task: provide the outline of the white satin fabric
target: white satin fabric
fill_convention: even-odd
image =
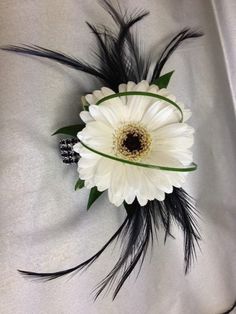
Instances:
[[[69,280],[64,278],[46,283],[32,282],[21,277],[17,272],[17,268],[36,271],[56,271],[76,265],[96,252],[121,224],[125,216],[124,209],[111,206],[104,195],[89,212],[85,211],[88,191],[73,192],[73,187],[77,177],[75,166],[64,166],[58,154],[58,138],[49,136],[56,129],[64,125],[77,123],[81,96],[99,86],[95,78],[46,60],[0,52],[0,106],[1,181],[0,198],[1,202],[0,221],[0,313],[9,314],[119,314],[220,314],[231,305],[236,297],[236,189],[235,163],[236,159],[236,125],[235,121],[236,73],[236,0],[154,0],[130,1],[119,0],[120,5],[124,5],[130,9],[138,7],[148,9],[152,13],[135,27],[146,51],[151,51],[154,59],[174,33],[186,26],[201,28],[205,33],[205,37],[184,43],[173,55],[163,71],[176,70],[169,89],[194,112],[190,123],[196,128],[195,159],[199,166],[198,171],[189,175],[186,190],[197,199],[197,207],[201,214],[200,226],[203,239],[197,260],[188,276],[183,275],[183,246],[181,232],[174,228],[175,240],[170,239],[163,246],[163,231],[159,232],[159,240],[148,254],[137,279],[138,269],[127,281],[114,303],[109,295],[94,303],[91,291],[113,266],[119,255],[119,247],[109,249],[88,271]],[[95,0],[56,0],[26,1],[1,0],[0,5],[0,44],[34,44],[61,51],[92,62],[91,53],[96,44],[84,21],[111,24],[111,20]]]

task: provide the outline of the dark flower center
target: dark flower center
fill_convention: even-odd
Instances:
[[[141,125],[137,123],[130,123],[126,124],[117,129],[114,135],[114,150],[116,154],[127,159],[134,160],[139,160],[143,158],[150,150],[151,141],[151,137],[147,130]]]
[[[122,146],[126,148],[129,152],[139,151],[141,150],[143,145],[142,144],[142,139],[140,135],[135,132],[132,132],[127,134],[125,139],[123,141]]]

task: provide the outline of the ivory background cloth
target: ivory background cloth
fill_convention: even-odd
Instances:
[[[120,250],[110,248],[88,271],[69,280],[64,278],[46,283],[32,282],[21,277],[15,270],[52,271],[61,270],[78,264],[96,252],[114,232],[126,217],[124,209],[111,206],[104,195],[89,212],[85,211],[88,191],[73,192],[73,187],[77,178],[76,167],[63,165],[58,153],[58,138],[49,135],[59,127],[77,122],[80,108],[80,96],[101,86],[93,77],[49,61],[0,51],[0,105],[1,181],[0,198],[1,202],[0,223],[0,313],[31,314],[164,314],[218,314],[229,308],[236,298],[236,189],[235,163],[236,159],[235,86],[236,80],[236,2],[232,0],[155,0],[129,1],[119,0],[120,4],[132,9],[139,7],[152,11],[150,15],[137,25],[136,29],[146,51],[152,51],[155,57],[175,33],[186,26],[201,28],[205,33],[205,37],[184,43],[172,56],[163,71],[175,70],[169,89],[193,111],[191,123],[196,128],[195,159],[199,167],[198,171],[189,175],[185,189],[197,199],[197,206],[203,218],[199,222],[203,239],[198,258],[189,275],[185,276],[183,270],[183,248],[181,232],[173,230],[177,240],[168,239],[167,244],[163,246],[163,232],[159,232],[159,243],[155,244],[152,255],[147,256],[138,278],[137,270],[125,284],[116,300],[112,303],[110,295],[93,303],[91,291],[113,266]],[[0,0],[0,44],[36,44],[92,61],[91,51],[95,46],[94,38],[84,22],[111,24],[111,20],[95,0],[43,0],[39,1],[25,0]]]

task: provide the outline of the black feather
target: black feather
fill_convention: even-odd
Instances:
[[[185,274],[187,273],[190,267],[192,262],[196,257],[196,250],[195,243],[197,246],[200,239],[200,234],[197,227],[197,220],[198,214],[193,204],[193,199],[188,195],[186,191],[181,188],[174,188],[172,193],[166,195],[165,199],[162,204],[163,209],[165,213],[169,215],[169,219],[171,219],[183,230],[184,236]]]
[[[140,266],[141,267],[148,248],[150,241],[152,244],[153,238],[153,229],[158,226],[157,216],[154,212],[155,210],[152,202],[149,202],[149,206],[145,206],[141,207],[136,199],[131,205],[125,204],[126,209],[128,213],[128,221],[120,236],[121,238],[122,248],[121,252],[120,257],[114,267],[109,273],[99,284],[96,288],[95,300],[96,300],[106,287],[109,291],[115,283],[115,287],[113,295],[113,300],[114,300],[124,283],[132,272],[135,267],[139,261],[141,261]]]
[[[169,43],[165,48],[161,54],[157,62],[156,63],[153,73],[151,81],[152,82],[159,78],[159,77],[164,66],[169,58],[182,42],[188,39],[192,38],[196,38],[204,35],[202,34],[204,33],[197,31],[191,30],[190,28],[186,28],[182,30],[169,42]]]
[[[200,239],[199,233],[197,229],[196,218],[193,216],[197,213],[192,203],[192,200],[186,192],[183,189],[175,188],[171,194],[166,194],[166,199],[162,202],[156,200],[150,201],[145,206],[141,206],[136,199],[131,205],[125,203],[125,207],[128,215],[128,221],[120,235],[122,244],[122,248],[120,257],[116,264],[106,277],[102,280],[96,288],[95,300],[105,289],[109,290],[115,285],[113,296],[113,300],[116,297],[123,285],[139,261],[141,267],[145,257],[149,244],[153,245],[153,235],[157,234],[157,230],[161,224],[165,230],[165,242],[168,235],[169,236],[173,237],[169,230],[172,222],[177,223],[182,229],[184,233],[185,268],[185,274],[189,269],[191,263],[196,256],[196,252],[195,245]]]
[[[233,305],[227,310],[220,314],[227,314],[232,313],[232,312],[236,307],[236,300]]]
[[[123,13],[118,3],[118,8],[114,7],[109,0],[99,1],[102,6],[113,19],[117,27],[116,32],[113,32],[108,28],[103,25],[98,27],[88,23],[87,24],[97,39],[97,47],[95,54],[97,61],[97,66],[91,65],[86,62],[57,51],[50,50],[36,45],[27,45],[19,46],[11,45],[1,48],[2,50],[31,55],[50,59],[78,70],[94,76],[101,80],[103,84],[117,91],[119,84],[131,81],[138,83],[142,80],[147,78],[150,65],[150,56],[144,57],[137,39],[135,35],[131,33],[130,28],[150,13],[144,10],[135,11],[131,13],[124,11]],[[171,55],[184,40],[191,38],[196,38],[204,35],[200,32],[186,28],[179,32],[170,42],[162,52],[155,66],[152,77],[151,82],[155,81],[159,77],[164,66]]]
[[[36,279],[40,279],[45,281],[49,281],[69,274],[73,272],[83,270],[81,269],[87,268],[93,264],[105,250],[115,239],[119,237],[120,234],[125,227],[128,221],[128,217],[126,217],[126,218],[122,224],[109,240],[98,252],[88,259],[82,263],[74,267],[65,270],[54,272],[47,272],[49,273],[41,272],[43,273],[29,271],[19,270],[18,271],[22,274],[26,276],[30,276]]]
[[[184,233],[185,270],[186,274],[189,269],[191,263],[196,256],[196,250],[195,245],[200,239],[195,216],[197,214],[192,203],[192,200],[186,192],[180,188],[175,188],[171,194],[166,194],[165,200],[161,202],[156,200],[150,201],[145,206],[141,206],[136,199],[132,204],[124,204],[127,212],[127,216],[122,225],[104,246],[95,254],[84,262],[74,267],[62,271],[47,273],[41,273],[19,270],[20,273],[24,275],[47,281],[55,279],[71,273],[80,271],[92,265],[112,242],[116,239],[120,238],[122,247],[120,256],[116,264],[106,277],[99,283],[95,290],[95,299],[97,299],[104,290],[111,290],[115,284],[113,295],[114,300],[125,282],[132,272],[136,265],[140,262],[139,268],[142,266],[149,244],[153,245],[154,233],[157,237],[157,230],[161,225],[165,231],[165,242],[168,235],[174,238],[170,232],[170,227],[173,222],[180,226]]]
[[[150,13],[144,10],[140,10],[132,13],[128,13],[127,11],[123,12],[119,6],[119,3],[117,9],[112,5],[110,1],[106,0],[99,1],[104,8],[108,12],[115,22],[119,29],[117,37],[114,44],[114,49],[111,55],[116,55],[116,60],[126,68],[127,74],[127,79],[120,82],[125,83],[129,80],[136,82],[136,83],[142,80],[147,78],[147,76],[150,64],[150,57],[144,57],[137,39],[135,35],[130,32],[130,28],[136,23],[142,19]],[[110,68],[111,74],[115,72]]]
[[[36,56],[53,60],[57,62],[65,65],[80,71],[90,74],[103,80],[106,78],[103,75],[99,70],[99,69],[94,66],[89,65],[88,63],[84,62],[81,61],[76,58],[71,57],[63,53],[44,48],[36,45],[23,45],[22,47],[18,46],[11,45],[3,47],[0,49],[7,51]]]
[[[127,11],[124,15],[120,9],[121,8],[116,8],[108,1],[105,0],[100,2],[104,8],[113,18],[118,28],[115,33],[105,26],[96,27],[88,22],[87,24],[97,39],[97,49],[95,50],[95,54],[97,61],[97,66],[91,65],[83,61],[60,52],[48,49],[35,45],[25,45],[19,46],[11,45],[1,48],[2,50],[41,57],[53,60],[65,65],[94,76],[101,80],[103,84],[117,91],[119,84],[128,82],[129,81],[139,82],[143,79],[146,79],[150,63],[149,58],[144,58],[141,53],[139,46],[136,42],[135,36],[131,34],[130,30],[132,26],[144,18],[149,12],[142,10],[128,14]]]

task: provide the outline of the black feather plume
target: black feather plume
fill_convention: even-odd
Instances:
[[[188,195],[186,191],[181,188],[174,188],[172,193],[166,195],[165,199],[162,204],[163,209],[166,216],[174,222],[183,230],[184,236],[185,273],[187,273],[190,267],[192,262],[196,257],[196,249],[195,245],[197,244],[200,239],[200,234],[197,227],[197,217],[199,217],[193,203],[193,199]],[[167,223],[164,224],[168,225]]]
[[[50,59],[75,69],[92,75],[101,79],[104,80],[105,78],[101,72],[94,66],[87,64],[89,63],[83,62],[81,61],[76,58],[71,57],[63,53],[44,48],[36,45],[25,45],[21,46],[9,45],[10,46],[3,47],[0,49],[7,51],[30,55]]]
[[[131,33],[130,30],[133,25],[140,21],[150,13],[145,10],[140,10],[132,13],[124,12],[123,13],[119,5],[117,9],[112,5],[110,1],[106,0],[99,1],[103,7],[110,15],[112,17],[118,28],[118,34],[115,38],[113,36],[114,42],[109,44],[109,40],[106,45],[111,48],[110,52],[110,56],[117,62],[118,68],[115,65],[115,71],[120,71],[120,67],[124,68],[124,73],[126,73],[126,79],[122,79],[122,75],[117,79],[118,85],[114,86],[114,89],[117,90],[117,86],[121,83],[125,83],[130,80],[130,81],[139,82],[142,80],[147,78],[147,76],[150,64],[150,58],[144,56],[138,43],[136,36]],[[112,66],[109,70],[111,76],[114,75],[114,69]],[[112,34],[112,32],[106,29],[106,37],[107,33]],[[106,69],[106,64],[104,63],[102,64]],[[107,39],[112,38],[112,36],[108,36]],[[104,62],[108,60],[105,57]]]
[[[22,274],[26,276],[30,276],[36,279],[40,279],[45,281],[49,281],[69,274],[73,272],[82,270],[85,268],[87,268],[93,264],[105,250],[114,240],[118,238],[120,234],[126,225],[128,221],[128,217],[127,217],[122,224],[118,229],[108,241],[98,252],[88,259],[80,264],[68,269],[60,271],[54,272],[47,272],[49,273],[41,272],[43,273],[29,271],[19,270],[18,271]]]
[[[99,284],[96,288],[95,300],[107,287],[108,291],[115,284],[113,299],[115,298],[123,285],[139,261],[141,267],[145,257],[149,244],[153,245],[153,236],[157,234],[157,230],[161,225],[165,230],[165,242],[168,235],[174,238],[170,232],[170,227],[173,222],[178,224],[182,229],[184,233],[185,265],[185,274],[188,271],[192,261],[195,257],[196,252],[195,245],[201,239],[198,231],[195,217],[196,211],[189,196],[183,189],[175,188],[172,194],[166,194],[166,198],[163,202],[155,200],[148,202],[146,206],[141,206],[136,199],[131,205],[125,204],[128,215],[128,221],[121,233],[122,251],[119,259],[114,267],[106,277]]]
[[[118,8],[114,7],[109,0],[99,0],[102,6],[113,19],[117,27],[117,31],[113,31],[104,25],[97,27],[87,22],[87,24],[97,39],[97,50],[94,51],[97,60],[96,65],[91,65],[86,62],[57,51],[52,50],[35,45],[24,45],[20,46],[10,45],[1,48],[2,50],[35,56],[50,59],[83,72],[87,73],[96,77],[106,86],[117,92],[119,84],[131,81],[138,83],[142,80],[147,78],[148,73],[151,61],[149,56],[144,56],[138,43],[136,36],[131,33],[131,28],[150,13],[145,10],[141,10],[130,13],[124,11],[123,13],[118,3]],[[152,77],[151,82],[155,81],[159,77],[164,66],[171,55],[184,40],[191,38],[196,38],[204,35],[200,32],[186,28],[179,32],[170,42],[165,48],[161,54],[155,66]]]
[[[101,80],[104,85],[117,91],[119,84],[128,82],[129,81],[139,82],[143,79],[146,79],[150,63],[149,58],[144,58],[141,53],[139,45],[136,42],[135,36],[131,34],[130,30],[132,26],[144,18],[149,12],[142,10],[134,12],[130,14],[127,13],[123,14],[120,8],[115,8],[108,0],[104,0],[100,2],[104,8],[113,18],[117,27],[117,31],[113,32],[108,28],[104,26],[96,27],[88,22],[87,24],[97,39],[97,47],[98,51],[95,50],[96,62],[97,66],[91,65],[83,61],[60,52],[48,49],[35,45],[25,45],[19,46],[11,45],[0,48],[3,50],[50,59],[65,65],[94,76]]]
[[[159,78],[159,77],[164,66],[172,54],[178,47],[182,42],[186,40],[191,38],[195,38],[203,36],[203,33],[198,31],[191,30],[190,28],[186,28],[182,30],[169,42],[169,43],[165,48],[161,54],[157,62],[156,63],[151,80],[152,82]]]
[[[195,245],[200,240],[200,236],[197,227],[195,216],[196,212],[192,203],[192,199],[189,196],[183,189],[175,188],[172,194],[167,194],[165,200],[161,202],[156,200],[150,201],[145,206],[141,206],[136,199],[131,205],[125,203],[125,207],[127,212],[127,217],[121,226],[105,245],[99,251],[86,261],[72,268],[61,271],[48,273],[39,273],[19,270],[24,275],[30,276],[47,281],[58,278],[76,271],[77,272],[92,265],[112,242],[116,239],[120,238],[122,247],[120,256],[116,264],[106,277],[99,283],[95,289],[95,299],[97,299],[104,290],[111,290],[114,286],[113,297],[114,300],[125,282],[139,261],[141,269],[149,244],[153,244],[154,237],[157,233],[158,228],[161,226],[165,229],[165,242],[168,235],[174,238],[170,231],[171,224],[175,223],[181,227],[184,233],[185,263],[185,272],[187,273],[192,261],[195,257],[196,251]]]

